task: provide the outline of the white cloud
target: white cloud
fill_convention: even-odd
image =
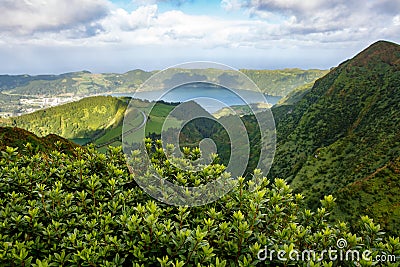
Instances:
[[[241,0],[222,0],[221,3],[221,7],[228,11],[237,10],[241,9],[243,6],[243,1]]]
[[[400,26],[400,15],[398,15],[394,17],[393,20],[393,24],[396,26]]]
[[[86,0],[84,1],[78,0],[4,0],[0,2],[1,17],[0,22],[0,31],[15,34],[31,34],[37,31],[58,31],[63,29],[67,29],[78,26],[90,26],[91,23],[107,15],[111,4],[105,0]]]
[[[0,0],[1,15],[0,24],[0,58],[5,58],[1,51],[12,51],[16,47],[34,58],[34,54],[25,51],[36,49],[44,55],[46,50],[57,47],[58,51],[73,49],[81,51],[79,55],[84,60],[87,51],[99,51],[88,59],[94,62],[104,62],[95,57],[116,58],[119,54],[123,60],[124,51],[131,51],[141,57],[156,58],[178,58],[199,59],[212,59],[217,54],[245,59],[247,55],[240,55],[235,51],[246,51],[249,57],[258,59],[260,54],[267,54],[274,58],[292,56],[302,49],[325,51],[350,50],[355,51],[378,39],[388,39],[399,42],[400,30],[400,4],[389,4],[390,0],[370,0],[366,2],[359,0],[350,1],[346,0],[319,1],[313,0],[221,0],[221,7],[227,11],[228,16],[204,15],[192,15],[180,11],[178,7],[187,0],[158,0],[142,1],[142,5],[131,11],[119,8],[106,0]],[[156,4],[166,1],[177,7],[173,10],[161,12]],[[231,10],[236,14],[243,12],[240,18],[229,16]],[[329,53],[320,54],[321,61]],[[109,51],[117,56],[105,55]],[[148,56],[143,51],[150,51]]]
[[[105,31],[100,34],[96,37],[97,40],[107,42],[116,42],[134,45],[155,45],[198,46],[206,48],[211,48],[221,46],[229,47],[234,46],[248,45],[248,38],[251,33],[260,23],[259,21],[241,20],[226,20],[204,15],[188,15],[179,10],[175,10],[159,13],[156,5],[149,5],[138,8],[130,13],[121,9],[113,10],[110,15],[104,19],[100,21],[101,26]],[[269,26],[265,23],[264,27]]]
[[[123,31],[133,31],[142,28],[150,27],[153,22],[157,17],[157,5],[149,5],[147,6],[142,6],[135,10],[130,13],[123,9],[117,9],[111,12],[110,16],[107,17],[102,23],[104,27],[110,31],[118,30],[119,29]]]
[[[166,2],[180,4],[188,1],[182,0],[152,0],[130,12],[114,6],[105,0],[33,0],[17,1],[5,0],[0,5],[4,10],[2,16],[6,18],[0,21],[0,37],[10,42],[51,43],[77,45],[109,44],[134,45],[160,45],[197,46],[205,48],[222,47],[269,47],[274,45],[297,46],[331,42],[336,43],[354,42],[358,37],[359,40],[393,39],[400,35],[398,14],[392,9],[400,9],[400,5],[391,5],[392,11],[380,3],[388,0],[373,0],[361,5],[362,0],[349,1],[345,0],[334,0],[330,1],[312,0],[303,1],[295,0],[221,0],[221,6],[227,10],[243,9],[253,18],[233,19],[204,15],[190,15],[178,10],[159,12],[156,2]],[[20,37],[21,33],[28,37]],[[379,15],[376,10],[382,11]],[[136,0],[137,4],[142,0]]]
[[[361,28],[368,28],[369,32],[362,38],[368,38],[367,34],[372,35],[376,38],[386,38],[386,36],[378,36],[382,33],[380,29],[386,27],[393,20],[394,24],[396,20],[394,16],[400,14],[400,2],[389,0],[372,0],[368,1],[358,0],[351,1],[345,0],[334,0],[330,1],[320,0],[309,0],[305,1],[293,0],[222,0],[224,6],[244,9],[251,15],[271,22],[275,20],[277,15],[282,16],[283,20],[281,24],[283,33],[290,35],[296,39],[297,35],[313,37],[315,38],[317,33],[336,35],[341,32],[349,35],[349,40],[353,39],[351,32],[359,32]],[[317,38],[315,41],[324,41]]]

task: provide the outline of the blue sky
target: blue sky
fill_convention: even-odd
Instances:
[[[88,70],[96,73],[103,72],[116,72],[120,73],[137,68],[148,70],[163,69],[173,65],[194,60],[219,62],[237,68],[273,69],[282,68],[329,68],[338,64],[366,47],[373,42],[382,39],[400,43],[400,1],[390,0],[310,0],[304,1],[292,0],[125,0],[4,0],[0,2],[2,13],[0,20],[0,74],[20,74],[59,73],[82,70]]]

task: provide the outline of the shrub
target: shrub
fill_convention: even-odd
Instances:
[[[148,196],[138,187],[126,167],[122,149],[110,147],[107,154],[99,154],[92,146],[86,149],[76,148],[74,156],[54,151],[48,154],[32,152],[27,145],[23,152],[9,147],[0,155],[0,265],[9,266],[200,266],[286,266],[290,265],[305,266],[354,266],[354,261],[331,262],[325,258],[321,261],[283,261],[276,258],[263,262],[258,259],[259,251],[265,248],[284,251],[310,249],[317,251],[317,256],[321,256],[321,251],[330,247],[336,247],[337,240],[344,239],[347,243],[346,249],[369,249],[374,255],[400,255],[400,238],[385,237],[379,226],[367,217],[361,218],[362,226],[357,233],[351,233],[346,222],[328,223],[328,216],[334,205],[334,197],[328,196],[321,201],[321,207],[315,212],[303,208],[303,196],[299,194],[294,195],[284,179],[275,179],[272,184],[257,170],[252,174],[263,182],[252,191],[248,190],[252,182],[240,177],[236,180],[237,186],[229,193],[214,203],[197,207],[174,207],[156,201]],[[360,260],[357,264],[370,265],[377,263]],[[165,165],[165,160],[154,163]]]

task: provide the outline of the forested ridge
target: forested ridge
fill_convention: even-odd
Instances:
[[[117,127],[122,121],[129,99],[118,98],[102,96],[85,98],[79,101],[41,110],[25,115],[2,120],[3,125],[14,126],[22,128],[32,132],[40,136],[45,136],[49,134],[55,134],[67,138],[74,139],[79,138],[94,139],[100,137],[107,130]]]
[[[141,70],[133,70],[122,74],[110,73],[97,74],[86,71],[68,73],[57,75],[40,75],[36,76],[24,75],[0,75],[0,92],[5,92],[12,95],[43,95],[47,96],[68,95],[77,95],[84,96],[112,92],[131,92],[137,90],[150,77],[157,72],[155,71],[148,72]],[[284,96],[297,87],[306,83],[312,82],[328,72],[325,70],[309,70],[293,69],[271,70],[253,70],[243,69],[242,72],[250,77],[265,94],[276,96]],[[216,77],[216,79],[222,79],[225,77]],[[169,81],[159,81],[166,84]],[[207,71],[212,72],[212,70]]]
[[[297,192],[302,192],[306,197],[306,201],[310,207],[315,207],[320,197],[326,194],[333,194],[338,200],[338,205],[334,212],[335,216],[357,222],[357,214],[368,214],[399,235],[400,215],[400,177],[399,168],[400,146],[400,46],[391,42],[379,41],[349,60],[341,64],[321,79],[317,80],[313,86],[294,93],[284,102],[273,108],[276,122],[278,143],[274,163],[268,176],[285,178]],[[299,93],[303,96],[298,98]]]

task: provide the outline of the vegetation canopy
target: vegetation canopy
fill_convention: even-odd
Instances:
[[[256,265],[265,266],[354,266],[353,262],[330,262],[328,258],[321,261],[281,261],[275,258],[262,263],[258,258],[258,253],[267,245],[269,249],[288,251],[295,249],[314,249],[320,257],[323,250],[336,245],[337,240],[342,238],[347,241],[347,249],[371,250],[371,259],[380,254],[400,255],[400,238],[387,237],[379,226],[367,217],[361,217],[361,227],[353,233],[345,222],[328,223],[329,215],[334,206],[334,198],[326,195],[319,208],[314,212],[304,208],[302,194],[294,194],[283,179],[276,179],[272,184],[255,169],[253,176],[264,181],[252,191],[247,190],[252,182],[240,177],[236,179],[236,187],[231,192],[212,204],[198,207],[173,207],[153,200],[136,185],[134,178],[127,170],[125,158],[120,147],[109,147],[107,154],[98,153],[93,146],[86,148],[76,147],[73,155],[60,152],[60,148],[46,153],[35,151],[30,143],[18,148],[7,147],[0,154],[0,265],[12,266],[252,266]],[[149,149],[155,165],[163,169],[173,182],[184,184],[216,178],[221,173],[208,171],[208,178],[199,173],[194,177],[179,177],[180,173],[171,173],[160,149]],[[377,262],[360,259],[359,264],[369,266]],[[197,150],[187,151],[189,158],[196,159]]]

